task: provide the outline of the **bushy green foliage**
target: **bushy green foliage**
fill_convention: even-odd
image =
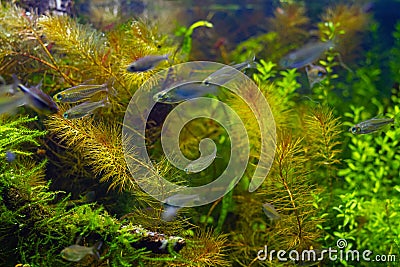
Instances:
[[[398,144],[399,136],[399,105],[397,92],[393,89],[392,96],[389,96],[391,83],[398,75],[399,64],[390,59],[392,74],[382,75],[381,68],[386,62],[385,53],[381,53],[380,46],[372,46],[370,51],[365,51],[365,56],[358,62],[359,66],[347,66],[342,60],[342,42],[349,43],[350,39],[340,40],[344,37],[356,39],[353,22],[346,21],[334,22],[337,18],[348,16],[343,7],[337,7],[343,12],[336,16],[332,9],[326,17],[333,20],[319,23],[321,39],[333,39],[338,44],[336,48],[327,51],[324,56],[318,63],[326,68],[328,76],[320,83],[313,87],[311,96],[295,97],[299,87],[291,87],[288,81],[277,75],[275,60],[272,56],[271,61],[261,60],[253,79],[266,89],[268,99],[279,127],[287,128],[303,137],[304,150],[305,155],[309,157],[307,168],[311,185],[315,183],[327,189],[320,191],[312,191],[313,205],[318,211],[314,219],[317,228],[322,230],[312,246],[323,249],[329,247],[336,248],[336,241],[341,238],[346,239],[348,244],[345,251],[357,249],[361,252],[368,249],[372,251],[374,256],[378,254],[388,255],[393,254],[398,260],[399,250],[399,233],[398,229],[399,213],[398,189],[400,161]],[[353,135],[347,130],[355,124],[376,116],[394,118],[395,122],[377,133],[366,135]],[[370,262],[358,262],[344,259],[336,262],[325,260],[323,265],[334,266],[339,263],[346,266],[369,266]],[[399,27],[394,34],[396,42],[391,51],[396,57],[399,44],[397,43]],[[250,251],[253,243],[243,235],[240,240]],[[276,194],[268,199],[278,207],[282,202]],[[250,216],[249,224],[258,222],[252,215],[247,214],[242,217]],[[396,266],[396,262],[386,262],[387,266]],[[257,36],[245,42],[257,42]],[[243,253],[243,258],[249,258],[251,254]],[[266,192],[274,192],[271,187],[267,187]],[[278,224],[272,230],[281,231]],[[376,34],[373,24],[371,30],[372,34]],[[281,71],[281,74],[298,71]],[[389,76],[392,80],[383,82]],[[284,110],[286,116],[279,116]],[[358,23],[365,25],[364,19]],[[299,78],[299,73],[293,77]]]
[[[12,118],[1,127],[2,140],[0,154],[4,160],[7,149],[18,155],[14,163],[2,162],[1,188],[2,196],[1,234],[2,242],[9,244],[1,250],[3,264],[29,264],[33,266],[86,266],[91,264],[121,266],[164,266],[166,261],[173,265],[215,265],[226,266],[224,247],[225,239],[213,234],[200,234],[192,238],[198,241],[187,246],[196,251],[180,255],[169,248],[169,255],[149,255],[149,251],[134,247],[134,243],[149,236],[150,231],[156,231],[162,236],[179,235],[190,227],[183,219],[165,226],[160,217],[161,207],[139,189],[127,168],[122,149],[121,125],[126,107],[133,93],[154,72],[140,73],[126,73],[126,65],[147,54],[172,54],[177,48],[165,41],[165,36],[160,35],[155,28],[142,21],[129,22],[116,28],[106,35],[88,26],[80,24],[74,19],[63,17],[30,15],[10,4],[1,4],[0,15],[1,19],[0,50],[1,75],[8,78],[13,73],[21,73],[27,83],[44,77],[43,91],[50,94],[65,88],[90,80],[94,83],[108,82],[115,92],[109,95],[110,105],[90,118],[79,120],[65,120],[61,115],[70,105],[60,105],[60,113],[46,118],[40,117],[40,123],[31,126],[46,127],[48,135],[41,142],[49,159],[39,164],[32,162],[27,165],[21,165],[22,157],[32,155],[27,144],[38,145],[37,137],[43,136],[46,132],[24,128],[19,123],[34,121],[27,118]],[[82,236],[80,244],[89,247],[99,240],[103,242],[100,252],[107,260],[97,262],[93,257],[88,256],[78,263],[68,262],[61,257],[60,252],[77,241]],[[97,200],[114,209],[112,215],[99,205],[78,202],[58,189],[78,188],[83,196],[89,184],[94,184]],[[134,221],[117,220],[114,214],[127,214],[144,207],[151,208],[155,213],[150,216],[142,212]],[[109,190],[117,189],[124,192],[123,197],[114,192],[108,196],[99,183],[105,183]],[[171,168],[161,162],[159,169],[160,173],[168,173]],[[119,203],[110,196],[126,201],[131,205]],[[145,228],[140,232],[135,231],[140,223]],[[51,182],[51,189],[43,178]],[[19,61],[26,64],[13,64]]]

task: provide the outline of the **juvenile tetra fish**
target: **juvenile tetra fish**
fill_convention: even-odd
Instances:
[[[108,99],[107,97],[102,100],[94,102],[88,101],[80,104],[71,108],[65,112],[64,111],[63,117],[66,119],[76,119],[84,117],[90,115],[98,108],[106,106],[108,103]]]
[[[254,62],[254,58],[250,60],[231,66],[225,66],[209,75],[206,79],[204,79],[203,83],[208,85],[212,83],[213,84],[223,85],[224,84],[231,80],[235,74],[237,74],[238,73],[234,70],[241,71],[242,71],[248,68],[254,68],[256,67],[256,63]]]
[[[319,83],[326,78],[327,72],[325,68],[321,66],[310,64],[307,66],[306,67],[306,71],[308,79],[310,84],[310,88],[312,88],[314,84]]]
[[[281,216],[272,205],[268,203],[264,203],[262,206],[262,209],[263,211],[271,221],[276,221],[281,219]]]
[[[68,247],[62,250],[61,253],[62,258],[68,261],[77,262],[78,262],[88,255],[92,255],[93,256],[98,260],[100,259],[99,250],[103,242],[99,242],[94,245],[90,247],[83,246],[75,244]]]
[[[334,41],[330,40],[326,42],[319,42],[307,44],[301,48],[290,53],[281,59],[279,63],[281,67],[286,68],[300,68],[305,66],[314,62],[326,51],[333,46],[333,42]]]
[[[127,71],[132,72],[142,72],[147,71],[153,69],[156,65],[165,60],[168,60],[169,56],[169,54],[165,54],[167,55],[150,55],[140,58],[132,63],[127,67]]]
[[[14,80],[14,86],[23,92],[27,97],[27,102],[29,106],[38,111],[41,112],[46,111],[44,112],[56,113],[59,111],[58,107],[51,97],[43,92],[40,88],[41,87],[41,83],[33,87],[28,88],[21,83],[18,79],[14,73],[12,76]]]
[[[216,94],[218,90],[218,86],[212,85],[205,85],[201,83],[190,83],[186,84],[183,84],[173,89],[166,89],[153,95],[153,99],[155,102],[171,104],[178,103],[182,102],[186,100],[211,94]]]
[[[359,123],[353,126],[349,129],[350,132],[354,134],[366,134],[378,131],[384,127],[389,124],[394,123],[394,119],[392,117],[391,119],[387,118],[373,118]]]
[[[105,83],[100,85],[88,84],[83,84],[79,85],[66,89],[61,92],[60,92],[53,96],[54,100],[58,102],[69,103],[79,102],[88,99],[97,93],[103,91],[108,91],[108,83]]]
[[[188,164],[184,169],[184,170],[187,174],[200,172],[201,171],[207,168],[214,160],[216,157],[217,150],[216,146],[214,150],[211,154],[204,156],[202,155],[197,159]]]

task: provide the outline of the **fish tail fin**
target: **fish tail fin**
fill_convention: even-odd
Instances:
[[[111,104],[110,103],[108,96],[107,96],[102,100],[105,105]]]
[[[247,60],[248,65],[247,63],[246,68],[255,68],[253,69],[257,68],[257,62],[254,61],[256,60],[255,53],[251,53],[248,59]]]
[[[103,241],[99,240],[101,241],[98,241],[93,245],[92,250],[93,254],[96,259],[96,260],[100,260],[100,255],[99,251],[103,243]]]
[[[173,52],[175,53],[171,53],[171,52],[167,54],[165,54],[165,60],[167,60],[169,64],[174,64],[175,60],[176,52],[178,51]]]
[[[253,61],[251,62],[249,62],[249,65],[248,63],[247,68],[249,68],[256,69],[258,64],[257,62]]]
[[[41,81],[36,85],[33,87],[36,88],[37,90],[41,90],[41,88],[43,84],[43,79],[41,79]]]
[[[251,53],[248,59],[247,58],[247,62],[249,62],[250,63],[255,61],[256,57],[255,58],[255,53]]]
[[[107,85],[107,93],[111,93],[111,95],[116,96],[118,92],[117,91],[114,86],[115,80],[115,78],[113,77],[106,83]],[[111,81],[111,91],[109,90],[110,88],[109,86],[110,84]]]

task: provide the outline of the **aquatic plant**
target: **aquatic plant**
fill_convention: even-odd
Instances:
[[[253,74],[253,78],[268,100],[268,102],[274,115],[275,122],[278,126],[278,128],[290,128],[293,126],[290,118],[293,114],[292,110],[295,106],[299,96],[297,91],[301,88],[301,84],[298,82],[299,72],[295,69],[276,71],[277,65],[271,61],[266,61],[261,59],[257,67],[258,72]]]
[[[213,26],[212,22],[202,20],[194,23],[187,28],[183,27],[178,28],[175,32],[176,37],[177,36],[183,36],[183,39],[180,50],[180,56],[184,58],[182,59],[188,60],[189,58],[192,47],[192,35],[194,30],[199,27],[203,27],[212,28]]]
[[[306,15],[306,8],[300,4],[294,3],[285,4],[280,7],[276,8],[274,12],[274,17],[268,19],[268,30],[278,33],[278,40],[282,47],[289,48],[289,49],[294,48],[295,45],[302,44],[303,40],[308,38],[309,34],[306,29],[309,24],[310,20]]]
[[[7,4],[1,6],[2,27],[0,57],[2,64],[1,74],[24,73],[29,79],[37,79],[39,73],[51,78],[45,80],[44,91],[54,93],[60,89],[79,84],[89,79],[99,83],[111,81],[116,94],[109,95],[110,106],[96,112],[93,116],[79,120],[68,120],[57,114],[44,120],[44,125],[48,131],[49,140],[44,143],[50,154],[49,163],[53,177],[47,177],[60,187],[68,188],[69,178],[79,173],[80,177],[74,178],[77,183],[82,183],[88,178],[98,177],[99,181],[109,184],[109,190],[118,189],[125,192],[130,192],[130,202],[137,207],[154,206],[151,199],[138,188],[127,168],[122,149],[121,123],[127,103],[134,92],[152,73],[125,73],[126,66],[137,58],[153,53],[167,53],[177,49],[171,46],[164,47],[164,39],[157,32],[144,22],[136,21],[125,24],[105,35],[68,17],[62,17],[25,15],[24,11]],[[168,262],[174,262],[178,265],[190,261],[167,248],[167,254],[172,252],[175,256],[146,257],[150,252],[148,246],[134,247],[149,234],[141,235],[135,229],[137,221],[126,225],[116,219],[102,208],[91,204],[78,205],[72,208],[61,191],[51,191],[48,185],[34,185],[23,188],[16,182],[10,188],[5,182],[2,186],[3,198],[2,228],[3,238],[10,238],[10,234],[16,225],[20,225],[19,234],[14,236],[8,244],[18,247],[19,257],[10,258],[12,248],[4,250],[5,259],[39,266],[74,265],[63,260],[59,254],[61,250],[75,243],[78,236],[83,236],[83,246],[90,246],[100,239],[104,242],[101,252],[115,264],[120,265],[138,264],[143,265],[153,264],[156,260],[161,266]],[[200,243],[211,242],[203,250],[198,243],[193,243],[197,253],[191,261],[198,261],[200,265],[227,265],[223,252],[224,240],[212,237],[208,234],[196,236]],[[32,142],[37,145],[36,136],[41,136],[45,133],[16,127],[10,136],[5,131],[3,153],[8,149],[15,150],[17,157],[30,154],[17,148],[20,143]],[[36,168],[24,169],[18,175],[29,184],[37,181],[44,169],[45,161]],[[160,236],[173,233],[179,234],[185,226],[174,223],[175,229],[166,227],[158,228]],[[161,174],[169,172],[170,168],[162,160],[158,167]],[[78,264],[85,265],[93,263],[93,259],[88,256]],[[32,120],[27,119],[19,121],[11,122],[7,127]],[[70,105],[60,103],[61,115]],[[141,221],[144,227],[152,225],[152,220]],[[15,180],[16,173],[10,172],[7,177]],[[9,143],[11,136],[15,136],[13,145]],[[134,207],[130,205],[129,209],[120,212],[126,213]],[[160,224],[160,214],[157,215],[157,224]],[[54,170],[68,168],[67,172]],[[24,218],[18,218],[22,214],[27,214]],[[21,61],[27,64],[13,64]]]
[[[281,51],[283,52],[278,51],[281,46],[277,40],[278,38],[278,34],[274,32],[270,32],[252,37],[239,43],[229,55],[237,62],[242,62],[249,59],[250,57],[255,56],[258,58],[265,58],[277,62],[281,56],[283,56],[286,51]]]
[[[336,171],[340,162],[340,156],[341,151],[339,147],[341,144],[340,138],[341,132],[341,124],[339,118],[333,115],[333,111],[326,107],[322,106],[318,106],[315,108],[311,109],[310,114],[307,114],[304,120],[304,128],[306,134],[304,140],[307,144],[306,152],[306,156],[310,158],[310,162],[318,166],[309,166],[310,169],[314,169],[313,177],[315,177],[315,181],[319,184],[326,184],[330,190],[330,199],[333,195],[332,187],[336,179]]]
[[[30,129],[22,125],[31,123],[37,120],[37,118],[30,118],[26,116],[17,118],[13,118],[7,117],[4,115],[0,117],[1,122],[0,126],[0,156],[3,160],[2,159],[2,163],[6,157],[6,152],[9,151],[17,155],[30,156],[34,153],[31,151],[26,151],[20,149],[24,144],[26,149],[29,144],[35,146],[39,146],[40,144],[36,139],[45,135],[46,133],[45,131],[35,130]]]
[[[399,81],[400,79],[400,70],[398,67],[398,62],[400,58],[400,23],[397,23],[393,35],[395,42],[393,47],[390,52],[390,53],[392,60],[389,61],[389,65],[391,70],[391,74],[393,75],[393,80],[395,81]]]
[[[332,34],[331,38],[336,36],[336,48],[345,60],[353,60],[361,48],[360,47],[362,33],[366,31],[369,23],[370,23],[370,15],[363,10],[363,6],[356,4],[349,5],[347,4],[337,4],[336,6],[327,8],[324,14],[321,16],[322,22],[319,26],[321,37],[324,36],[324,27],[330,27],[330,24],[335,25],[335,30]]]

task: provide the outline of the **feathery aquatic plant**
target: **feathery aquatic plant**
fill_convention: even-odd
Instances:
[[[332,188],[333,180],[336,176],[334,172],[340,162],[339,155],[341,151],[339,148],[340,143],[341,126],[339,118],[334,118],[333,111],[328,108],[320,106],[318,106],[311,110],[310,114],[306,116],[304,120],[305,136],[306,147],[307,147],[306,155],[313,163],[319,165],[319,169],[323,170],[320,177],[324,177],[322,181],[318,181],[319,184],[323,183],[327,178],[329,181],[329,188]],[[319,173],[317,168],[317,173]]]
[[[274,13],[274,17],[268,19],[268,29],[278,34],[279,42],[283,47],[287,47],[291,44],[300,44],[303,40],[308,38],[309,34],[305,29],[306,29],[309,23],[309,18],[305,15],[306,11],[305,7],[300,4],[291,3],[291,4],[282,5],[282,6],[275,9]]]
[[[336,25],[334,35],[336,38],[336,42],[337,49],[345,60],[351,60],[360,50],[360,46],[362,33],[366,31],[369,23],[370,23],[370,16],[367,12],[363,10],[363,5],[355,4],[350,5],[346,4],[337,4],[336,6],[326,9],[326,12],[322,16],[322,22],[319,26],[320,30],[325,27],[329,27],[329,23]],[[321,30],[321,37],[324,33]]]

